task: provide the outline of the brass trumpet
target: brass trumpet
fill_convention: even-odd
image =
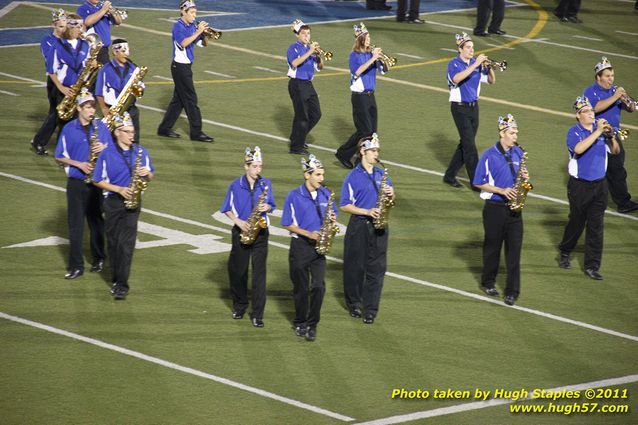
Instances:
[[[487,58],[486,58],[484,62],[482,63],[484,64],[488,67],[494,69],[498,68],[502,72],[506,70],[507,68],[507,62],[505,61],[498,61]]]
[[[627,93],[625,91],[625,94],[621,95],[620,100],[627,108],[634,108],[638,107],[638,102],[634,99]],[[614,86],[615,89],[618,86]]]
[[[222,36],[222,31],[220,31],[216,30],[209,26],[203,32],[203,34],[206,38],[211,39],[217,40],[221,38]],[[199,24],[201,21],[197,21],[196,25],[200,25]]]
[[[109,14],[120,17],[122,21],[126,20],[128,16],[128,13],[126,9],[119,9],[112,6],[109,10]],[[101,2],[97,5],[101,8],[104,2]]]
[[[318,45],[315,48],[315,53],[320,56],[326,61],[328,61],[332,60],[333,56],[333,52],[329,51],[326,51],[323,49]]]
[[[379,59],[384,65],[386,69],[387,70],[392,67],[396,65],[397,61],[397,57],[391,57],[387,55],[381,50]],[[373,50],[377,47],[373,45],[371,48]]]
[[[602,126],[603,128],[603,132],[607,138],[611,138],[616,137],[617,140],[623,142],[628,139],[631,130],[624,128],[619,128],[617,129],[613,128],[611,124],[605,120]]]

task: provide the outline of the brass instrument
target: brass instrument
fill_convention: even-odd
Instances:
[[[625,94],[621,95],[620,100],[626,107],[630,109],[632,108],[636,109],[638,106],[638,102],[634,99],[627,93],[625,91]],[[615,89],[618,86],[614,86]]]
[[[624,128],[619,128],[617,129],[613,128],[611,124],[605,120],[602,126],[605,137],[610,138],[616,137],[617,140],[623,142],[628,139],[631,130]]]
[[[486,58],[483,64],[489,68],[495,69],[498,68],[502,72],[506,70],[507,68],[507,62],[505,61],[498,61],[487,58]]]
[[[93,170],[95,166],[99,153],[94,153],[93,149],[96,145],[96,143],[99,143],[98,136],[98,129],[97,120],[93,118],[92,122],[93,126],[93,133],[91,136],[89,143],[89,162],[92,168],[87,174],[84,180],[85,183],[91,183],[93,176]]]
[[[249,217],[246,221],[249,227],[249,231],[241,231],[240,236],[240,242],[245,245],[250,245],[254,243],[261,229],[267,228],[267,222],[259,210],[261,206],[265,203],[269,188],[268,186],[264,185],[263,190],[258,199],[257,203],[254,207]]]
[[[397,57],[391,57],[387,55],[381,50],[379,59],[383,64],[386,70],[388,70],[392,67],[396,65],[397,61]],[[371,48],[373,50],[377,47],[373,45]]]
[[[103,118],[103,122],[107,125],[110,131],[113,131],[115,126],[115,114],[121,115],[126,111],[127,111],[135,99],[143,96],[144,87],[142,81],[148,70],[148,67],[143,66],[135,69],[113,105],[109,109],[109,118]]]
[[[75,83],[70,88],[74,94],[65,96],[56,109],[59,118],[64,121],[70,120],[74,115],[76,111],[76,99],[83,87],[91,87],[97,76],[97,71],[101,68],[102,64],[96,62],[97,56],[103,45],[99,36],[94,33],[89,34],[82,34],[80,38],[89,42],[90,48],[86,62],[87,64],[79,75]]]
[[[528,178],[523,178],[523,171],[527,172],[526,162],[529,154],[523,148],[519,146],[523,153],[520,161],[519,168],[513,188],[516,192],[516,196],[514,199],[508,200],[507,204],[510,209],[515,212],[521,212],[525,204],[528,192],[534,188]]]
[[[126,9],[119,9],[112,6],[111,7],[108,13],[112,15],[112,16],[116,16],[120,17],[122,21],[126,20],[128,17],[128,13]],[[101,8],[102,7],[104,2],[100,1],[97,5]]]
[[[131,199],[125,199],[124,202],[125,208],[133,210],[138,208],[141,200],[142,193],[147,189],[149,182],[147,178],[139,175],[139,171],[141,166],[142,154],[143,154],[142,149],[138,144],[137,149],[137,153],[135,165],[131,173],[131,179],[128,188],[132,190],[133,192]]]
[[[217,40],[221,38],[222,36],[222,31],[216,30],[209,26],[202,33],[206,38],[211,39]],[[197,21],[197,26],[198,24],[203,21]]]
[[[375,229],[381,230],[386,228],[388,223],[389,217],[390,209],[394,207],[395,203],[394,199],[386,194],[384,189],[388,186],[387,179],[388,181],[388,173],[387,168],[380,160],[376,160],[383,169],[383,173],[379,188],[378,196],[375,208],[379,209],[380,213],[378,218],[373,219],[373,225]]]
[[[336,222],[332,220],[331,214],[333,206],[335,195],[333,191],[326,187],[330,194],[328,200],[326,210],[323,219],[321,227],[319,231],[320,234],[315,248],[316,252],[321,255],[326,255],[329,253],[334,236],[339,232],[339,228]]]
[[[325,61],[328,61],[332,60],[333,56],[333,52],[329,51],[326,51],[323,49],[318,45],[315,48],[315,54],[322,57]]]

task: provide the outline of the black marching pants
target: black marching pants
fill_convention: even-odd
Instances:
[[[39,129],[33,139],[34,145],[45,146],[49,143],[50,139],[55,131],[56,127],[60,126],[60,131],[66,122],[59,119],[57,115],[57,105],[63,100],[64,96],[58,89],[52,81],[50,75],[47,78],[47,95],[49,103],[49,108],[47,116]]]
[[[137,209],[131,210],[125,208],[123,198],[118,195],[113,195],[105,198],[104,205],[107,241],[112,279],[112,284],[122,287],[129,288],[128,282],[136,240],[138,220],[140,215],[141,205]]]
[[[485,32],[485,31],[491,14],[491,19],[488,30],[492,32],[495,32],[501,29],[501,25],[504,18],[505,10],[505,0],[478,0],[477,11],[477,22],[473,32],[478,33]]]
[[[555,10],[555,14],[559,17],[563,18],[564,17],[576,17],[578,12],[580,8],[581,0],[561,0]]]
[[[419,18],[419,14],[420,0],[402,0],[398,0],[397,5],[397,20],[401,21],[405,19],[406,11],[408,9],[407,5],[408,1],[409,1],[408,19],[411,20]]]
[[[317,253],[315,249],[316,241],[301,237],[291,239],[291,244],[289,254],[289,265],[290,277],[293,283],[293,297],[295,308],[295,314],[294,325],[304,327],[315,328],[320,320],[320,312],[325,292],[325,275],[326,263],[325,256]]]
[[[473,181],[476,168],[478,161],[478,155],[475,142],[475,138],[479,125],[479,110],[478,103],[474,103],[473,106],[467,105],[461,105],[451,102],[451,112],[460,137],[460,142],[457,146],[443,178],[447,181],[453,181],[464,163],[470,180],[470,185]]]
[[[104,246],[105,228],[104,221],[102,217],[102,190],[91,184],[87,184],[83,180],[72,178],[67,179],[67,201],[69,236],[70,243],[69,260],[69,270],[73,270],[77,269],[84,270],[83,250],[82,247],[83,243],[84,221],[86,217],[90,233],[90,250],[93,263],[97,261],[105,258]]]
[[[625,158],[625,151],[622,141],[617,140],[621,151],[616,155],[608,155],[608,162],[606,175],[609,193],[617,206],[621,208],[631,201],[631,196],[628,191],[627,178],[627,172],[624,166]]]
[[[198,138],[202,133],[202,119],[200,110],[197,104],[198,100],[194,85],[191,64],[183,64],[173,61],[171,65],[171,74],[175,85],[173,95],[163,119],[158,128],[158,133],[166,133],[171,130],[184,108],[188,118],[190,129],[190,138]]]
[[[356,130],[351,136],[348,141],[339,147],[336,154],[343,159],[350,160],[358,151],[357,145],[360,139],[364,137],[369,136],[377,131],[377,106],[373,90],[368,92],[360,93],[352,92],[351,99],[353,115],[353,119]]]
[[[313,86],[312,81],[306,80],[301,80],[294,78],[290,78],[288,86],[289,94],[293,104],[294,112],[294,116],[292,126],[292,131],[290,137],[290,151],[299,151],[305,148],[306,141],[306,137],[318,122],[321,117],[321,112],[319,98]]]
[[[233,302],[233,311],[244,313],[248,306],[247,285],[249,264],[252,256],[252,312],[251,317],[259,319],[263,319],[266,300],[266,264],[268,252],[268,229],[262,229],[258,235],[254,243],[250,245],[245,245],[240,243],[240,230],[237,226],[233,226],[231,233],[232,247],[228,262],[228,269],[231,295]]]

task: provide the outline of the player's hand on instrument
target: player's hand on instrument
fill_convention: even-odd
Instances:
[[[505,197],[506,199],[511,200],[515,199],[515,198],[517,194],[516,190],[513,188],[505,188],[501,190],[501,195]]]
[[[127,187],[119,187],[118,193],[124,198],[128,200],[132,199],[133,195],[133,191],[131,188]]]
[[[204,21],[200,21],[197,25],[196,31],[200,34],[209,27],[209,25],[208,23]]]
[[[373,218],[374,219],[376,219],[380,217],[380,209],[378,208],[370,208],[372,209],[368,209],[368,211],[367,215]]]
[[[307,237],[310,239],[314,240],[318,240],[320,236],[320,233],[317,231],[312,231],[311,233],[310,231]]]
[[[112,2],[107,0],[103,2],[102,6],[101,11],[107,12],[111,11],[112,7]]]
[[[67,96],[69,97],[74,95],[75,93],[73,89],[69,87],[65,86],[61,86],[63,87],[59,88],[60,92],[65,96]]]
[[[76,167],[86,174],[90,173],[91,172],[93,168],[91,164],[88,162],[79,162],[80,163],[76,164]]]
[[[258,208],[258,211],[264,213],[262,212],[266,212],[270,211],[271,207],[272,206],[266,203],[262,203]]]
[[[321,47],[320,46],[318,42],[312,42],[309,46],[311,53],[315,53],[317,52],[317,48]]]
[[[373,58],[374,60],[378,60],[380,57],[382,51],[381,48],[374,48],[372,51]]]
[[[141,177],[145,177],[149,176],[150,172],[150,170],[146,167],[139,167],[138,170],[138,175]]]
[[[487,58],[488,57],[484,54],[479,54],[476,58],[475,64],[477,64],[477,66],[480,66]]]
[[[238,218],[237,217],[234,221],[235,223],[239,228],[242,232],[246,232],[250,231],[250,227],[247,222]]]
[[[384,192],[387,196],[392,197],[394,197],[394,188],[391,186],[388,185],[384,187]]]

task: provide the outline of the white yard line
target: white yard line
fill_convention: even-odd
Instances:
[[[170,78],[158,75],[154,75],[153,78],[154,78],[167,81],[173,81],[172,78]]]
[[[0,90],[0,93],[11,96],[17,97],[21,96],[21,95],[14,93],[8,91]]]
[[[40,46],[40,43],[29,43],[27,44],[23,44],[5,45],[0,45],[0,48],[18,48],[36,46]]]
[[[6,6],[0,10],[0,18],[1,18],[8,14],[22,3],[24,3],[20,1],[13,1]]]
[[[584,36],[578,35],[574,35],[571,37],[575,38],[587,40],[592,41],[599,41],[597,42],[603,41],[602,39],[598,38]]]
[[[22,27],[16,27],[0,28],[0,31],[17,30],[24,30],[35,29],[48,28],[52,28],[51,25],[45,25],[47,26],[42,26]]]
[[[35,86],[40,87],[46,87],[46,82],[44,82],[37,80],[27,78],[8,73],[0,72],[0,75],[19,80],[34,83]]]
[[[425,59],[424,57],[415,55],[408,54],[402,53],[396,53],[397,56],[402,56],[415,59],[421,60]]]
[[[234,76],[221,73],[208,70],[206,70],[203,72],[210,74],[227,78],[231,79],[235,79],[236,77]]]
[[[638,36],[638,33],[629,32],[617,30],[614,32],[627,35]]]
[[[184,373],[192,375],[219,383],[263,397],[275,400],[298,408],[346,422],[353,421],[353,418],[312,405],[295,400],[267,391],[212,374],[188,367],[116,345],[44,324],[19,317],[0,312],[0,318],[42,330],[48,332],[59,335],[112,351]]]
[[[253,66],[253,68],[259,70],[274,73],[279,74],[283,74],[283,72],[278,70],[276,70],[269,68],[258,66]]]
[[[503,45],[491,43],[485,43],[486,45],[503,49],[510,50],[515,50],[515,48],[511,47],[507,47]]]

